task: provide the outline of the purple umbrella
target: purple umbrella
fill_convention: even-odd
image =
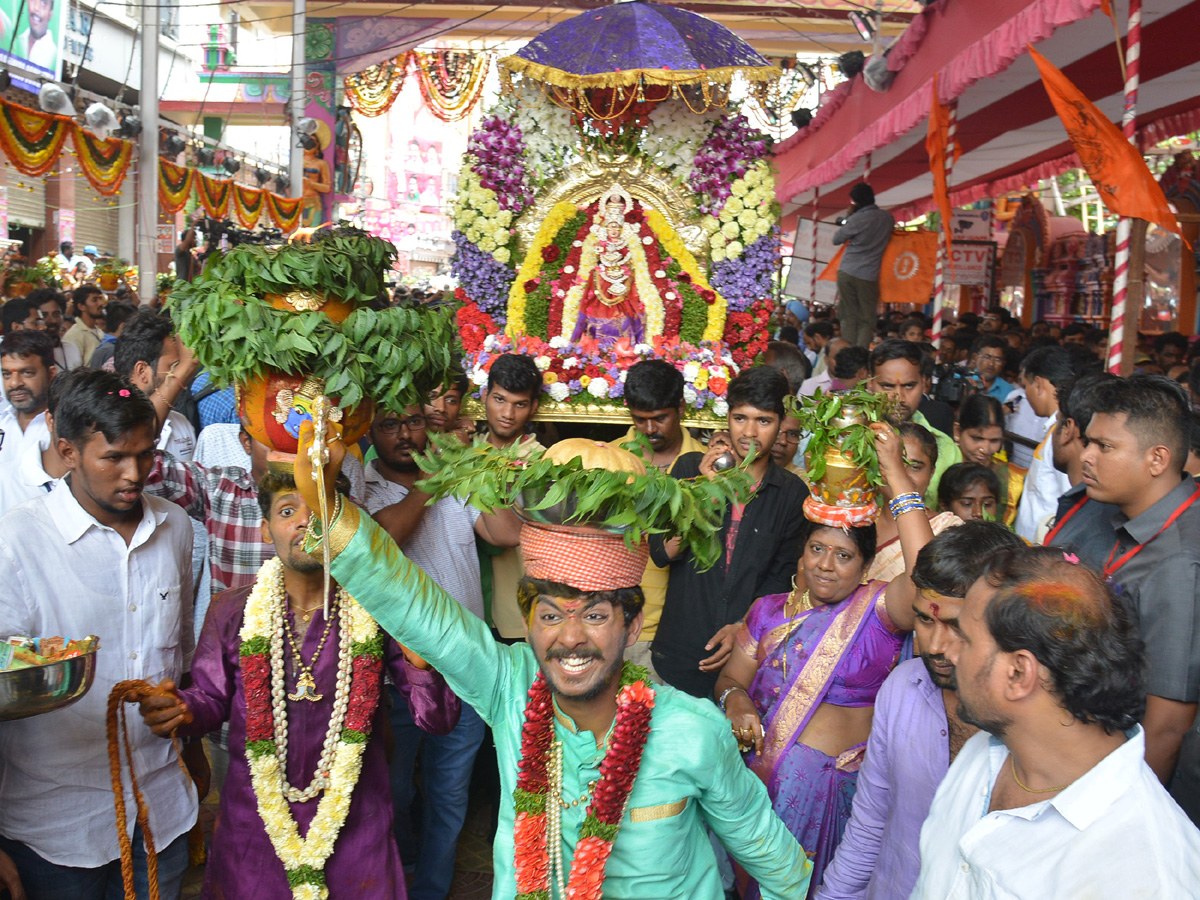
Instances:
[[[502,66],[538,81],[566,89],[613,88],[649,84],[678,86],[709,83],[728,83],[736,72],[753,81],[764,82],[779,78],[780,72],[742,39],[722,25],[700,15],[668,5],[634,0],[580,14],[540,34],[515,55],[499,61]]]

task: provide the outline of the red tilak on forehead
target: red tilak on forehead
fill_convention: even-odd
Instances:
[[[930,604],[930,609],[934,617],[935,617],[939,614],[940,608],[939,604],[932,602]]]

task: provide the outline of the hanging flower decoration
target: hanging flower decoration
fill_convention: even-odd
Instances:
[[[158,168],[159,178],[158,189],[160,204],[167,213],[177,213],[185,207],[191,195],[195,176],[198,171],[193,168],[178,165],[160,157]]]
[[[75,124],[73,128],[73,139],[75,152],[85,176],[97,192],[104,196],[113,196],[118,193],[128,172],[135,145],[130,141],[115,138],[101,139]]]
[[[485,52],[477,53],[457,50],[442,49],[428,53],[411,50],[410,55],[426,107],[442,122],[457,122],[469,116],[482,96],[493,56]]]
[[[215,179],[203,173],[198,171],[195,180],[196,189],[201,204],[205,211],[210,217],[219,219],[225,217],[230,202],[232,181],[224,179]]]
[[[278,194],[268,193],[265,198],[268,213],[279,228],[286,233],[293,231],[298,227],[302,211],[303,198],[284,198]]]
[[[49,171],[58,159],[68,135],[72,133],[74,123],[70,118],[41,112],[3,101],[0,105],[0,146],[7,158],[18,171],[30,177],[40,177]]]
[[[231,197],[234,212],[241,225],[245,228],[252,229],[256,226],[265,208],[265,191],[234,183]]]

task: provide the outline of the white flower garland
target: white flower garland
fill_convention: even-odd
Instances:
[[[331,763],[325,773],[319,765],[313,784],[303,793],[324,791],[306,838],[301,838],[288,804],[288,793],[295,791],[286,784],[286,704],[275,703],[277,683],[282,684],[282,619],[285,602],[282,562],[276,557],[263,564],[247,601],[240,636],[242,643],[256,637],[270,640],[272,648],[271,676],[276,737],[276,751],[249,758],[251,781],[265,829],[278,857],[289,872],[305,866],[322,871],[348,815],[352,794],[359,779],[366,742],[349,743],[340,738],[348,702],[352,645],[372,641],[378,633],[378,625],[344,589],[339,591],[340,624],[338,686],[325,749],[333,748]],[[307,882],[293,887],[293,897],[299,900],[327,900],[328,888]],[[322,763],[329,757],[323,750]]]

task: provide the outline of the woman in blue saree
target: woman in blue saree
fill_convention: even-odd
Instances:
[[[904,637],[913,627],[912,603],[916,591],[907,574],[932,532],[919,502],[904,495],[918,496],[899,450],[900,438],[890,426],[877,426],[876,444],[889,496],[899,497],[896,520],[907,571],[890,583],[864,580],[875,551],[875,525],[848,530],[807,523],[793,592],[761,597],[749,610],[733,652],[715,688],[737,739],[748,752],[747,763],[766,784],[774,807],[815,864],[811,886],[818,886],[849,818],[859,768],[870,729],[876,693],[899,658]],[[751,882],[743,885],[743,900],[758,900],[757,886]]]

